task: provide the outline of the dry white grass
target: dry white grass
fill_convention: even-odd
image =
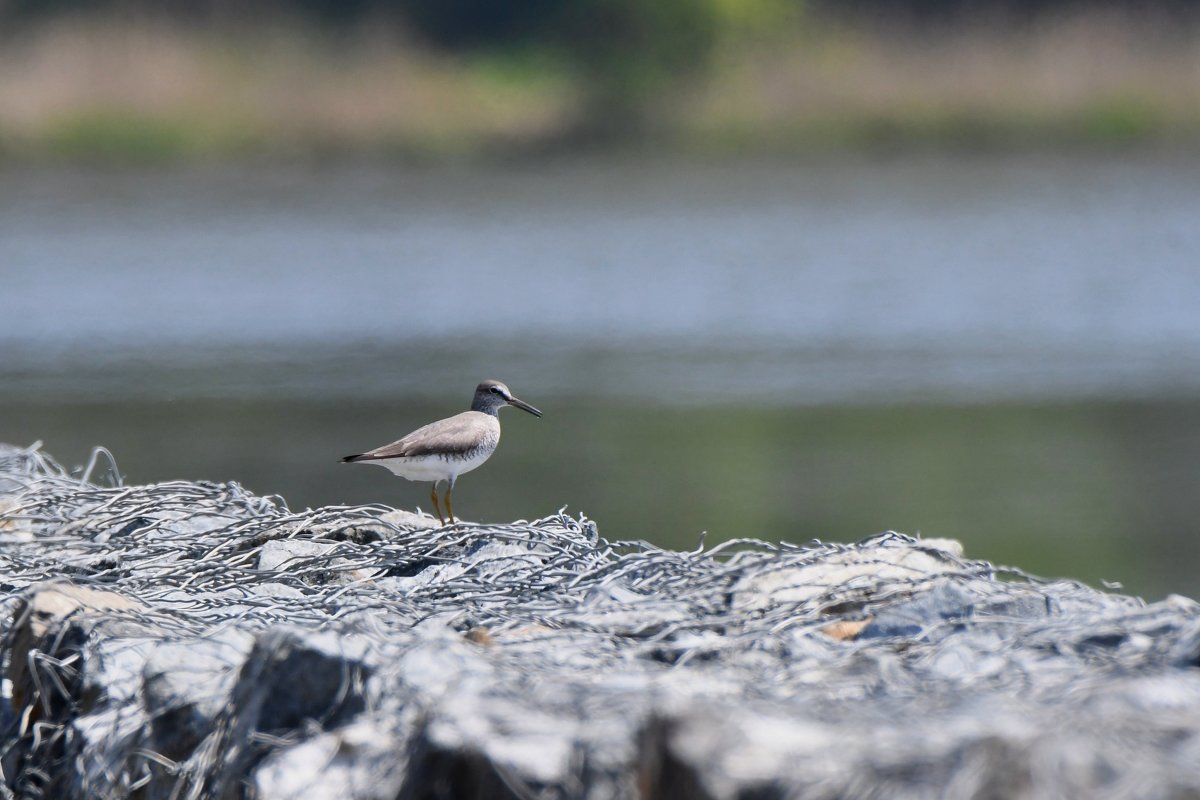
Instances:
[[[539,137],[566,124],[575,104],[570,86],[552,76],[527,82],[512,80],[498,70],[431,53],[394,36],[365,33],[342,46],[295,28],[260,31],[252,35],[189,32],[161,24],[76,21],[54,23],[0,49],[0,130],[10,136],[36,142],[83,118],[105,115],[188,126],[196,138],[266,140],[286,147],[290,142],[371,145],[411,142],[452,147],[460,140],[521,140]]]
[[[90,126],[162,125],[177,151],[224,152],[247,146],[269,151],[328,146],[344,149],[390,147],[450,153],[541,142],[574,130],[586,108],[587,87],[564,66],[514,68],[482,59],[458,59],[414,44],[390,27],[376,26],[336,41],[300,27],[281,25],[248,31],[191,31],[148,21],[62,19],[7,42],[0,50],[0,138],[35,149],[74,136],[79,150],[87,151]],[[927,34],[822,23],[780,34],[773,41],[724,47],[711,68],[682,85],[662,85],[650,105],[658,129],[697,139],[727,136],[733,141],[786,141],[806,131],[852,142],[863,126],[890,125],[915,137],[961,123],[1069,137],[1093,124],[1112,127],[1117,135],[1148,121],[1158,135],[1196,137],[1200,130],[1200,25],[1174,25],[1093,11],[1024,29],[979,26]]]

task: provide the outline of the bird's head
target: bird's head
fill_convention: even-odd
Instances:
[[[485,413],[496,414],[500,408],[509,405],[522,409],[538,417],[542,416],[542,412],[534,407],[515,397],[504,383],[494,380],[487,380],[480,383],[477,387],[471,409]]]

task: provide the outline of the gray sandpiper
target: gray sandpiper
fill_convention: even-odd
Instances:
[[[426,425],[390,444],[359,454],[344,457],[340,461],[377,464],[410,481],[432,481],[431,498],[440,523],[447,524],[439,505],[437,487],[443,481],[448,481],[445,500],[450,523],[455,523],[451,497],[457,477],[482,465],[494,453],[500,438],[499,409],[509,404],[541,418],[542,412],[514,396],[503,382],[488,379],[477,386],[470,410]]]

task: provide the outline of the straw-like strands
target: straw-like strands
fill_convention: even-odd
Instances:
[[[683,553],[607,539],[583,516],[432,529],[428,519],[378,506],[291,511],[281,499],[253,496],[237,485],[175,481],[145,486],[97,485],[103,452],[76,478],[36,449],[0,449],[0,562],[7,676],[13,683],[3,733],[4,785],[22,797],[264,797],[430,797],[478,790],[486,797],[730,797],[750,787],[771,787],[763,797],[975,796],[997,781],[1013,781],[1004,796],[1135,796],[1200,792],[1200,613],[1182,598],[1151,606],[1068,581],[1047,582],[958,555],[952,545],[887,533],[856,544],[778,545],[747,539]]]

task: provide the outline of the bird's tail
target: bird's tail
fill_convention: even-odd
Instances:
[[[363,454],[355,454],[346,456],[340,459],[340,463],[351,463],[360,460],[363,456]]]

